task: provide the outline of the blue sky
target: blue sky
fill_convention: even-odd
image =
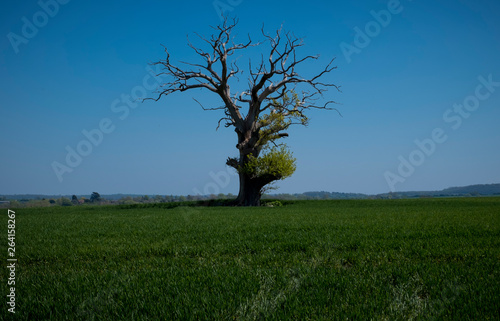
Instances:
[[[210,26],[220,24],[220,8],[239,18],[236,39],[245,40],[247,34],[261,41],[260,28],[272,33],[281,25],[305,40],[299,54],[320,54],[319,60],[304,64],[299,71],[306,75],[321,69],[334,56],[337,69],[324,79],[341,86],[342,93],[328,91],[324,100],[336,99],[342,117],[331,111],[311,111],[309,127],[293,127],[287,142],[297,159],[297,170],[292,177],[278,183],[280,193],[318,191],[376,193],[412,190],[434,190],[454,186],[500,182],[500,9],[498,0],[460,1],[299,1],[222,0],[218,1],[112,1],[45,0],[2,3],[0,13],[0,147],[0,194],[90,194],[93,190],[102,193],[173,194],[238,193],[238,179],[225,164],[227,156],[237,156],[235,132],[231,129],[214,130],[221,113],[203,111],[192,98],[200,99],[207,107],[220,103],[210,92],[199,91],[173,95],[156,102],[136,103],[126,100],[145,94],[152,97],[155,80],[147,69],[149,62],[165,58],[162,44],[168,47],[174,61],[197,59],[186,43],[186,35],[196,33],[211,35]],[[239,68],[246,68],[249,57],[243,56]],[[81,154],[69,156],[71,149]],[[268,52],[265,44],[259,49]]]

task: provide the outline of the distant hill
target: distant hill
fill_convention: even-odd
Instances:
[[[459,196],[463,197],[468,196],[489,196],[500,195],[500,184],[480,184],[476,185],[472,185],[460,187],[452,187],[448,188],[438,191],[417,191],[399,192],[379,194],[375,196],[382,198],[402,198],[425,197],[446,197]]]
[[[500,184],[479,184],[460,187],[452,187],[437,191],[414,191],[387,193],[372,195],[357,193],[344,193],[336,192],[314,191],[296,194],[277,194],[265,195],[265,198],[294,199],[298,200],[302,199],[306,200],[313,199],[356,199],[379,198],[408,198],[431,197],[449,197],[456,196],[460,197],[475,196],[489,196],[500,195]],[[21,201],[49,199],[57,199],[64,197],[71,199],[72,195],[53,195],[31,194],[18,194],[16,195],[0,195],[0,201],[5,200],[14,200]],[[135,198],[144,196],[141,194],[116,194],[106,195],[100,194],[103,199],[114,201],[129,197]],[[87,195],[76,194],[79,199],[80,197],[90,198],[90,193]],[[153,198],[156,195],[148,195]],[[179,196],[174,197],[178,198]]]
[[[474,185],[459,187],[452,187],[437,191],[414,191],[400,192],[386,193],[371,195],[356,193],[320,192],[307,192],[300,194],[279,194],[267,195],[266,198],[291,199],[348,199],[399,198],[410,198],[433,197],[446,197],[489,196],[500,195],[500,184],[480,184],[478,185]]]
[[[500,184],[480,184],[478,185],[473,185],[462,187],[452,187],[442,190],[442,192],[459,195],[469,194],[490,195],[500,195]]]

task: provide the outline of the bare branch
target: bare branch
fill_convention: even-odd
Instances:
[[[239,166],[239,160],[236,158],[228,158],[226,162],[226,166],[227,165],[234,168],[238,170]]]
[[[199,101],[194,99],[204,110],[223,110],[225,115],[218,120],[217,130],[223,123],[225,127],[234,126],[238,134],[238,148],[242,152],[259,148],[258,142],[261,141],[259,132],[266,124],[259,115],[264,112],[277,113],[288,119],[285,124],[267,132],[272,136],[271,141],[288,136],[283,131],[291,125],[299,124],[307,125],[307,118],[304,114],[307,109],[316,109],[337,110],[329,107],[334,101],[318,104],[317,101],[327,89],[333,87],[340,91],[339,86],[323,81],[323,77],[335,69],[332,59],[327,66],[312,77],[307,78],[300,75],[298,68],[308,61],[317,60],[319,56],[307,55],[300,58],[296,50],[303,46],[303,41],[292,33],[283,31],[282,25],[273,35],[267,34],[262,26],[261,32],[269,49],[267,57],[262,54],[260,63],[253,67],[249,59],[249,89],[240,93],[231,94],[230,85],[232,77],[236,79],[241,72],[234,56],[239,51],[263,44],[260,42],[254,43],[249,35],[246,41],[239,43],[235,41],[232,33],[237,23],[236,19],[230,20],[226,18],[222,24],[213,28],[214,33],[208,38],[195,34],[209,48],[205,49],[196,46],[188,40],[188,45],[200,58],[202,62],[180,62],[184,67],[183,69],[171,63],[169,51],[165,48],[167,58],[153,64],[163,66],[162,75],[168,75],[172,80],[160,86],[158,96],[155,100],[170,94],[200,88],[216,93],[222,100],[222,106],[211,108],[204,107]],[[284,100],[288,92],[297,90],[298,86],[306,86],[309,90],[303,90],[301,96],[291,104],[278,107],[277,102]],[[248,104],[248,113],[241,116],[239,103]]]
[[[203,110],[207,111],[208,110],[223,110],[227,107],[223,106],[214,108],[205,108],[197,99],[193,98],[191,98],[195,101],[201,106]]]

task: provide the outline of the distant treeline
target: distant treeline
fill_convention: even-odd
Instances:
[[[193,195],[181,196],[167,195],[147,195],[125,194],[99,195],[95,192],[87,195],[35,195],[31,194],[19,195],[0,195],[0,207],[28,207],[51,206],[100,205],[123,205],[178,202],[212,200],[217,199],[221,200],[234,199],[235,195],[231,194]],[[500,184],[481,184],[462,187],[452,187],[444,189],[440,191],[422,191],[394,192],[381,194],[371,195],[356,193],[345,193],[321,191],[292,194],[276,194],[264,195],[262,199],[295,200],[316,200],[347,199],[388,199],[411,198],[440,197],[462,197],[491,196],[500,195]]]

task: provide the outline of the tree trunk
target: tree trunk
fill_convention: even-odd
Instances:
[[[257,180],[250,178],[246,173],[239,173],[240,183],[239,193],[236,201],[236,206],[260,206],[261,192],[262,187]]]
[[[234,167],[239,173],[239,193],[237,198],[235,201],[235,205],[240,206],[260,206],[261,191],[263,186],[259,180],[242,171],[248,161],[248,156],[259,157],[260,149],[255,145],[258,140],[258,131],[254,132],[251,130],[246,130],[242,132],[236,131],[238,135],[238,147],[240,156],[237,164],[231,164],[230,166]]]

